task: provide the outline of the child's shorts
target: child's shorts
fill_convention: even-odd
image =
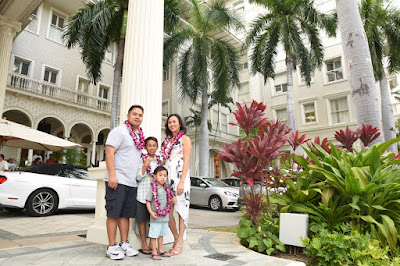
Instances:
[[[150,227],[149,234],[148,233],[149,238],[157,238],[161,236],[167,236],[169,232],[168,222],[156,222],[154,223],[150,223]]]
[[[136,222],[148,222],[150,219],[150,215],[147,209],[146,205],[138,201],[137,202],[137,207],[136,218]]]

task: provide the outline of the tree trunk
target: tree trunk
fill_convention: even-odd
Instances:
[[[120,87],[122,79],[122,67],[124,54],[125,40],[125,36],[121,36],[118,46],[118,50],[116,62],[114,67],[113,88],[112,96],[111,117],[111,121],[110,130],[111,130],[117,126],[118,126],[118,117],[119,103]]]
[[[195,155],[194,164],[197,165],[197,143],[198,145],[197,140],[197,124],[195,127]],[[195,172],[194,172],[197,176],[197,166],[195,166]]]
[[[384,141],[388,141],[396,137],[395,122],[394,113],[392,108],[390,91],[385,70],[382,64],[382,77],[380,81],[379,80],[380,85],[381,95],[381,104],[382,120],[382,124],[384,136]],[[397,142],[389,147],[389,150],[396,154],[398,153]]]
[[[209,146],[208,123],[208,99],[207,86],[202,87],[202,94],[201,117],[200,134],[199,143],[200,144],[199,151],[199,175],[203,177],[208,177],[209,173]]]
[[[373,71],[369,47],[366,35],[364,31],[356,0],[336,0],[339,27],[341,34],[342,45],[344,53],[345,63],[347,67],[351,92],[358,125],[359,127],[363,124],[368,124],[378,128],[381,132],[381,118]],[[383,142],[383,137],[382,135],[370,145],[379,142]]]
[[[287,75],[287,115],[288,119],[287,121],[289,125],[293,130],[295,132],[297,129],[297,125],[296,121],[294,104],[293,95],[293,63],[291,58],[288,54],[286,57]]]
[[[220,106],[218,103],[217,119],[217,123],[215,131],[215,136],[214,134],[213,142],[211,150],[213,151],[215,146],[216,136],[218,131],[220,116]],[[211,162],[211,157],[210,160]]]
[[[119,103],[120,87],[122,79],[122,69],[124,54],[125,42],[126,30],[128,11],[126,7],[123,12],[123,19],[120,31],[120,39],[118,45],[118,50],[117,55],[116,62],[114,66],[113,88],[112,99],[111,114],[110,131],[118,125],[118,117]]]

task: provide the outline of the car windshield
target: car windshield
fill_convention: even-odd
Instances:
[[[228,187],[230,186],[220,180],[215,178],[204,178],[204,180],[205,180],[210,184],[213,186],[220,187]]]

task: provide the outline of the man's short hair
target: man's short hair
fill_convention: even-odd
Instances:
[[[134,108],[138,108],[141,109],[144,114],[144,108],[140,105],[133,105],[129,108],[128,113],[129,114]]]
[[[5,156],[2,154],[0,154],[0,157],[4,159],[5,159]]]

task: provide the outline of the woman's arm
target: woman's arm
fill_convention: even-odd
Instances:
[[[177,194],[180,195],[183,193],[184,189],[184,184],[189,167],[189,165],[191,150],[192,147],[190,138],[188,136],[184,135],[183,137],[182,135],[183,153],[183,162],[182,175],[177,187]]]

